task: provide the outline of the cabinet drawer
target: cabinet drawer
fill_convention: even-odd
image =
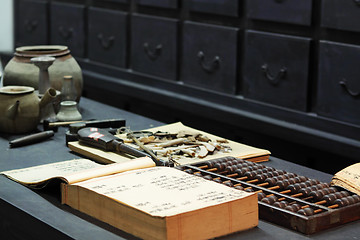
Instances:
[[[132,16],[131,37],[131,65],[134,70],[140,72],[173,80],[176,80],[177,70],[177,50],[178,20],[135,14]]]
[[[359,26],[360,18],[360,1],[356,0],[322,0],[321,26],[324,27],[338,29],[343,30],[356,31],[356,32],[360,31],[360,24]]]
[[[181,79],[184,83],[197,86],[204,88],[226,93],[234,94],[236,90],[237,62],[237,51],[238,29],[236,28],[225,27],[189,22],[185,22],[183,29],[183,57]]]
[[[216,14],[220,15],[237,16],[239,15],[239,1],[237,0],[220,0],[222,1],[216,0],[189,0],[189,7],[190,11],[194,11],[208,13]]]
[[[244,96],[248,98],[268,103],[303,111],[306,111],[307,99],[308,73],[310,44],[310,39],[306,38],[252,31],[246,31],[244,65],[243,72],[244,78],[243,86]]]
[[[321,41],[319,51],[319,69],[317,95],[317,113],[322,116],[328,117],[360,125],[360,80],[359,82],[360,70],[358,64],[360,61],[360,46],[325,41]]]
[[[176,9],[178,6],[178,0],[137,0],[137,3],[140,5],[149,6],[165,8]]]
[[[90,7],[88,13],[88,25],[89,29],[88,34],[88,56],[90,60],[98,61],[104,63],[124,68],[126,65],[127,27],[127,13],[111,10]]]
[[[294,0],[247,0],[247,17],[254,19],[264,20],[278,22],[288,23],[302,25],[311,25],[312,7],[312,0],[300,0],[302,1]]]
[[[81,5],[73,4],[68,4],[53,2],[51,5],[51,44],[68,46],[71,51],[71,55],[78,57],[84,57],[84,11],[85,7]]]
[[[17,46],[32,45],[44,45],[48,44],[47,30],[48,28],[47,7],[48,7],[47,3],[42,1],[22,1],[24,0],[18,2],[17,26],[17,35],[16,44]]]

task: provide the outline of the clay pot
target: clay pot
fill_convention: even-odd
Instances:
[[[26,86],[6,86],[1,88],[0,89],[0,132],[11,133],[15,133],[17,134],[29,132],[35,129],[40,122],[41,110],[44,107],[56,98],[56,90],[51,88],[42,96],[41,101],[36,93],[35,94],[34,88]]]
[[[38,89],[39,83],[39,68],[34,65],[30,60],[32,58],[42,56],[49,56],[57,58],[52,65],[48,69],[50,81],[50,86],[55,89],[60,91],[62,87],[63,77],[66,75],[72,75],[74,84],[77,94],[77,103],[80,99],[83,87],[83,80],[81,68],[73,57],[71,56],[70,51],[67,46],[53,45],[41,45],[37,46],[25,46],[16,48],[16,51],[13,57],[4,68],[3,86],[12,85],[29,86]]]

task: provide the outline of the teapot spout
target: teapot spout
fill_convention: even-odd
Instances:
[[[6,117],[12,120],[14,120],[16,117],[19,111],[19,106],[20,102],[18,99],[14,104],[9,107],[6,112]]]
[[[57,94],[55,89],[53,88],[49,88],[44,94],[41,98],[39,105],[40,109],[41,109],[49,103],[53,101],[56,97]]]

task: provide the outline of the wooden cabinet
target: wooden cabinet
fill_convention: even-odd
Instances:
[[[346,122],[360,125],[360,83],[359,79],[360,73],[360,68],[353,63],[360,63],[360,46],[356,45],[346,44],[327,41],[320,41],[318,81],[317,94],[317,111],[319,115]]]
[[[245,44],[245,60],[243,73],[244,75],[244,85],[243,89],[245,97],[268,103],[303,111],[306,111],[307,101],[307,91],[309,70],[310,38],[299,37],[254,31],[246,31]]]
[[[125,12],[106,9],[91,7],[88,10],[88,56],[89,60],[124,68],[126,67],[127,51],[127,45],[128,37],[127,39],[128,23],[128,14]]]
[[[73,56],[81,58],[85,56],[85,28],[84,24],[85,16],[85,6],[78,4],[73,4],[56,2],[52,2],[50,12],[51,10],[50,23],[50,44],[55,45],[63,45],[68,46]]]
[[[308,26],[311,25],[312,15],[312,0],[300,0],[302,1],[294,0],[247,0],[247,6],[246,10],[247,16],[251,19],[255,19],[259,20],[270,21],[293,24],[304,25]]]
[[[135,14],[132,16],[131,35],[131,68],[135,71],[160,77],[171,80],[175,80],[177,76],[177,28],[178,20]]]
[[[137,4],[144,6],[157,7],[172,9],[176,9],[178,6],[178,0],[137,0]]]
[[[238,0],[220,0],[222,1],[216,0],[189,0],[189,7],[190,11],[206,13],[228,16],[237,16],[239,15],[239,11],[240,1]]]
[[[235,28],[202,24],[191,22],[185,22],[183,26],[183,36],[182,43],[183,49],[182,54],[183,58],[181,76],[181,80],[186,84],[187,84],[226,93],[235,94],[237,73],[237,60],[238,30]],[[225,42],[227,44],[221,44]]]
[[[17,25],[15,30],[16,34],[16,40],[15,45],[19,46],[39,44],[48,44],[48,3],[45,1],[34,1],[22,0],[18,2],[17,8],[17,12],[19,12],[22,14],[17,15]]]
[[[360,20],[360,1],[356,0],[323,0],[321,12],[321,26],[332,29],[352,31],[360,32],[360,28],[359,24]]]

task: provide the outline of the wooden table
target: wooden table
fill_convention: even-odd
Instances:
[[[60,192],[56,186],[39,191],[31,190],[0,175],[0,239],[136,239],[134,237],[86,215],[74,210],[67,206],[60,203]],[[80,157],[70,151],[65,144],[65,134],[66,128],[59,128],[54,137],[43,142],[23,147],[10,149],[8,142],[20,136],[5,134],[0,134],[0,171],[33,166],[52,162],[56,162]],[[265,221],[260,220],[257,228],[224,237],[223,239],[328,239],[355,239],[360,237],[360,221],[353,222],[334,229],[327,230],[314,235],[308,236],[289,230]],[[80,104],[81,112],[85,119],[99,119],[122,118],[126,119],[126,125],[136,130],[159,126],[163,123],[134,114],[99,103],[82,97]],[[271,160],[264,165],[266,165],[292,172],[326,182],[330,181],[331,175],[291,163],[271,156]]]

